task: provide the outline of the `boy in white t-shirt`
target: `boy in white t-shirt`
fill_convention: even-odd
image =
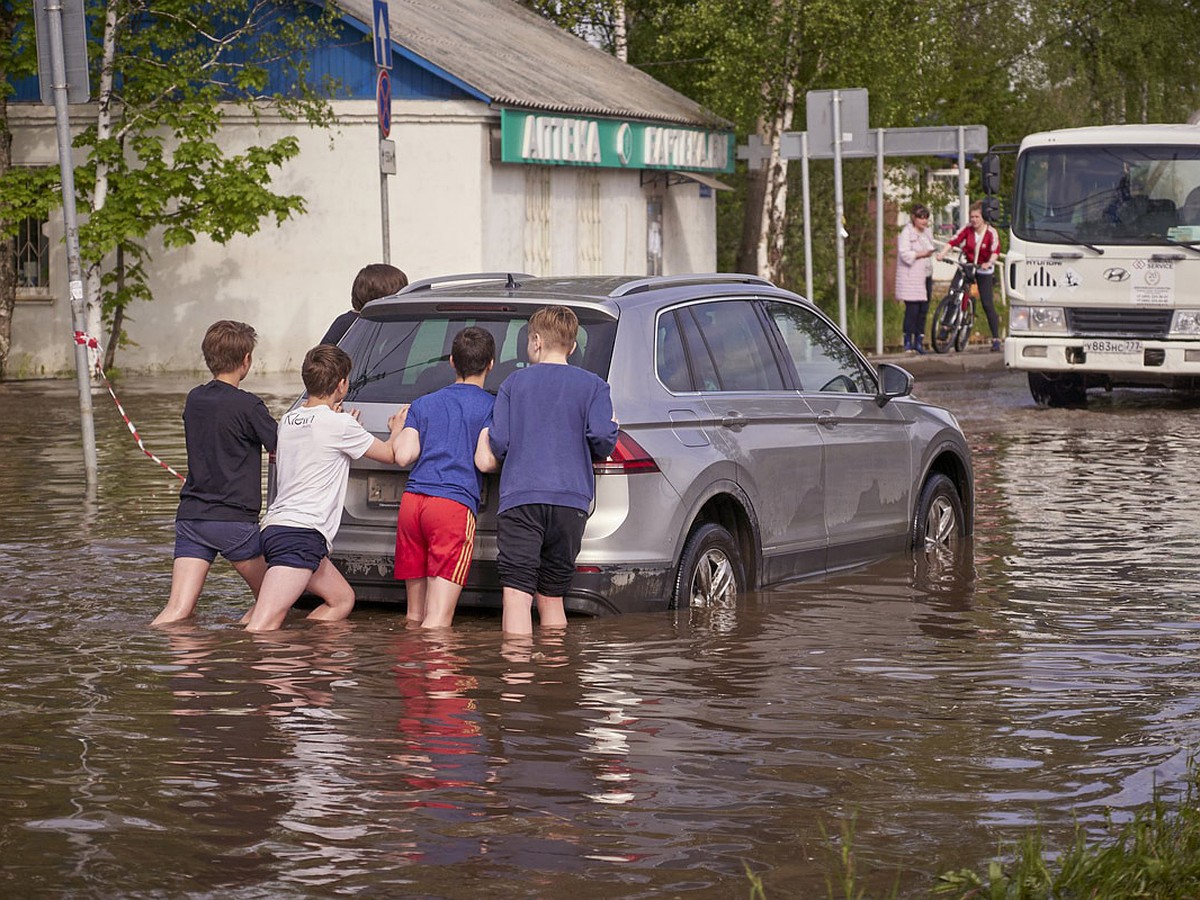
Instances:
[[[389,464],[395,461],[394,445],[404,421],[398,416],[387,444],[365,430],[354,413],[343,413],[341,405],[349,389],[350,357],[335,345],[319,345],[307,353],[302,366],[302,377],[308,396],[303,404],[280,419],[276,455],[277,493],[262,523],[263,548],[268,568],[246,627],[251,631],[278,630],[295,601],[306,591],[325,601],[307,617],[319,621],[340,621],[350,614],[355,600],[354,591],[328,558],[328,550],[337,531],[347,488],[350,460],[364,457]]]

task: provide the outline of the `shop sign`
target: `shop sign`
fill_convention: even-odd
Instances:
[[[732,172],[734,160],[734,133],[641,122],[536,113],[501,109],[501,158],[503,162],[549,165],[571,165],[639,169],[659,169]]]

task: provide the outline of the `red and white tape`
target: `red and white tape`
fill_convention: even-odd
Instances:
[[[74,331],[74,339],[76,344],[85,346],[98,352],[94,370],[103,382],[113,400],[127,427],[141,451],[148,457],[181,481],[185,480],[183,476],[146,448],[135,427],[126,413],[104,371],[99,359],[101,347],[97,338],[80,331]]]

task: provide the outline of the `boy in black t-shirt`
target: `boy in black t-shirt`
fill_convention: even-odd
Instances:
[[[254,328],[244,323],[222,319],[208,328],[201,349],[214,380],[193,389],[188,395],[183,412],[189,473],[181,490],[176,522],[176,536],[171,592],[168,603],[151,624],[159,625],[191,617],[210,567],[218,553],[228,559],[257,597],[266,569],[258,523],[261,506],[262,448],[274,453],[278,427],[260,398],[238,387],[249,371],[257,338]]]

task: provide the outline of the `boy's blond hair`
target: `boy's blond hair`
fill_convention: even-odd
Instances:
[[[202,352],[207,366],[215,377],[238,370],[243,363],[247,355],[252,354],[257,342],[256,329],[245,323],[229,320],[219,320],[208,327],[202,342]]]
[[[569,354],[576,342],[578,331],[578,320],[576,315],[570,308],[563,306],[551,306],[539,309],[530,317],[528,325],[529,333],[539,335],[544,345],[553,349],[557,349]]]

